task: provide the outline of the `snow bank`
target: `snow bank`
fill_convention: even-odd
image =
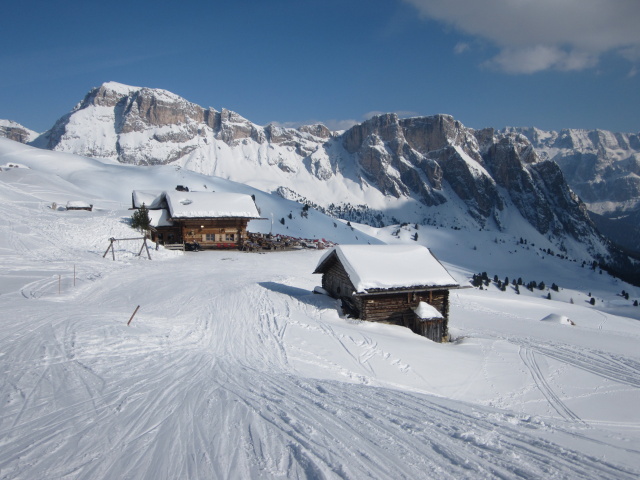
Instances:
[[[575,323],[566,316],[565,315],[555,314],[550,314],[541,319],[541,321],[545,322],[556,323],[566,325],[575,325]]]

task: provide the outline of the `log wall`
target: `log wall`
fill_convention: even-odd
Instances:
[[[360,318],[364,320],[388,323],[400,325],[410,328],[413,332],[426,337],[436,342],[440,342],[448,333],[449,291],[445,290],[427,290],[414,292],[394,293],[371,295],[362,295],[358,297],[360,304]],[[444,319],[431,319],[426,321],[418,318],[413,309],[422,301],[433,306],[443,315]]]
[[[334,298],[348,297],[352,297],[353,292],[355,289],[342,265],[336,261],[331,264],[327,271],[323,274],[322,281],[322,287],[330,293]]]

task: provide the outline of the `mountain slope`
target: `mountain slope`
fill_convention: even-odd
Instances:
[[[520,216],[539,234],[554,238],[558,248],[565,249],[576,243],[584,245],[594,257],[607,258],[609,248],[593,226],[582,203],[570,190],[556,164],[539,158],[524,136],[495,132],[491,130],[473,131],[447,115],[402,119],[393,114],[377,116],[344,132],[330,132],[320,124],[295,129],[256,125],[232,111],[205,109],[165,90],[132,87],[110,82],[92,90],[73,110],[32,144],[40,147],[135,165],[175,164],[197,172],[224,177],[267,191],[280,191],[288,197],[308,202],[348,220],[364,221],[377,225],[400,222],[443,224],[457,228],[505,230]]]
[[[640,213],[640,136],[636,134],[615,133],[599,130],[584,130],[568,129],[558,132],[541,130],[533,128],[508,128],[504,132],[519,133],[527,137],[541,157],[552,160],[560,166],[569,185],[576,191],[587,206],[601,230],[615,241],[626,248],[640,252],[640,225],[637,220]]]

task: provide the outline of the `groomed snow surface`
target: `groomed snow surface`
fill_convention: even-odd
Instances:
[[[492,242],[495,235],[422,227],[419,236],[461,284],[482,264],[492,273],[532,276],[526,279],[557,281],[562,288],[549,301],[545,292],[501,292],[498,288],[454,290],[451,295],[451,344],[437,344],[399,327],[341,318],[331,297],[312,293],[321,276],[311,274],[324,252],[310,251],[264,253],[151,251],[152,260],[136,256],[142,244],[136,241],[116,242],[116,261],[103,256],[110,239],[139,236],[127,224],[132,189],[168,189],[171,184],[206,182],[217,191],[246,191],[244,187],[166,167],[162,169],[125,168],[67,155],[29,149],[1,141],[0,166],[12,161],[31,168],[1,169],[0,178],[0,479],[352,478],[522,479],[636,479],[640,474],[640,323],[640,309],[616,294],[624,289],[638,299],[639,289],[559,259],[541,257],[532,250]],[[342,236],[340,240],[403,242],[384,230],[353,231],[310,211],[309,218],[288,219],[286,224],[252,220],[249,229],[315,232],[320,237]],[[292,203],[257,193],[262,216],[284,217]],[[94,212],[53,210],[51,204],[82,199],[94,205]],[[588,293],[598,297],[596,307],[590,306]],[[576,325],[555,320],[567,317]]]

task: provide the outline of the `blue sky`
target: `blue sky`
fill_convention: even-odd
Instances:
[[[640,0],[260,0],[152,2],[138,0],[101,2],[24,0],[4,3],[0,25],[0,118],[11,119],[37,131],[44,131],[82,99],[90,89],[107,81],[166,89],[204,107],[229,108],[259,125],[275,122],[288,126],[321,122],[334,129],[347,127],[378,112],[396,112],[402,116],[450,114],[468,127],[536,126],[543,129],[592,128],[638,133],[640,123]]]

